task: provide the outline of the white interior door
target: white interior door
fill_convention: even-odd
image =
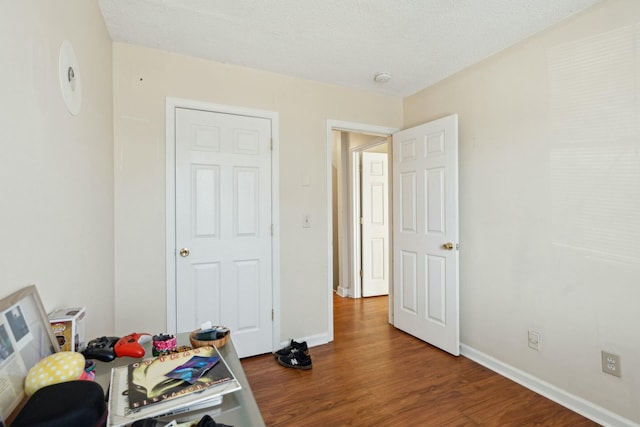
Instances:
[[[240,357],[272,352],[272,292],[271,199],[271,121],[267,119],[180,108],[176,108],[176,294],[177,332],[191,331],[199,327],[202,322],[210,320],[215,325],[224,325],[230,328],[232,339]]]
[[[388,157],[386,153],[362,152],[361,206],[362,210],[362,297],[388,295],[389,283],[389,245],[388,184]]]
[[[394,325],[400,329],[455,355],[459,355],[458,254],[458,241],[457,114],[393,134],[394,252]]]

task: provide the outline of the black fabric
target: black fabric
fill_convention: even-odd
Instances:
[[[157,422],[156,420],[150,418],[146,418],[144,419],[135,421],[131,426],[132,427],[156,427],[158,423]]]
[[[233,427],[224,424],[216,423],[209,415],[205,415],[198,423],[195,427]]]
[[[216,423],[209,415],[205,415],[197,424],[191,424],[192,426],[199,427],[234,427],[230,426],[224,424]],[[146,418],[148,419],[139,420],[133,423],[130,427],[156,427],[158,423],[154,419]],[[164,423],[160,425],[165,425]]]
[[[107,408],[103,389],[98,383],[91,381],[78,380],[51,385],[38,390],[29,399],[12,424],[12,427],[88,427],[102,426],[106,425]]]

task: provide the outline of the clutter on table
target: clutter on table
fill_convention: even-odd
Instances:
[[[42,359],[30,368],[25,379],[24,388],[26,396],[30,396],[40,389],[53,384],[76,380],[89,380],[93,379],[91,374],[85,371],[85,359],[83,355],[79,353],[70,351],[66,351],[52,354]]]
[[[176,349],[177,345],[177,341],[175,335],[161,333],[152,337],[152,353],[154,357],[167,354]]]
[[[212,326],[210,322],[204,322],[200,328],[195,330],[190,333],[189,337],[191,344],[194,348],[205,346],[213,346],[217,348],[221,348],[227,343],[230,338],[230,330],[224,326]]]

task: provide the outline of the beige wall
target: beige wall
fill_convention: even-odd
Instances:
[[[281,338],[327,336],[329,278],[328,217],[327,202],[331,189],[327,187],[331,165],[327,163],[328,152],[326,129],[328,119],[397,127],[402,123],[402,102],[400,98],[376,95],[158,51],[116,43],[114,47],[114,95],[116,231],[115,237],[116,269],[116,331],[123,334],[132,328],[151,331],[161,331],[166,323],[165,235],[165,97],[173,97],[278,112],[280,125],[279,168],[280,180]],[[311,214],[312,228],[303,230],[301,223],[303,213]],[[308,178],[309,186],[302,186],[303,173]]]
[[[0,177],[0,297],[29,284],[36,283],[46,309],[82,305],[87,307],[87,337],[110,333],[114,326],[113,293],[113,196],[112,45],[96,2],[77,0],[64,1],[24,0],[3,2],[0,17],[0,77],[0,128],[1,132]],[[75,51],[81,72],[83,96],[82,108],[78,116],[71,116],[64,105],[58,83],[58,58],[60,45],[65,39],[70,41]]]
[[[459,113],[460,235],[460,290],[461,340],[465,345],[634,421],[640,423],[640,342],[638,338],[640,287],[640,71],[640,3],[635,0],[610,0],[548,31],[404,100],[406,127],[454,113]],[[601,349],[619,354],[622,359],[622,379],[601,373]],[[527,332],[530,328],[542,334],[540,352],[527,348]]]

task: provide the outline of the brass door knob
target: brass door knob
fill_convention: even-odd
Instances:
[[[448,242],[442,245],[442,247],[443,249],[448,250],[452,250],[454,247],[453,243],[449,242]]]
[[[191,251],[187,248],[181,248],[179,252],[180,256],[185,257],[189,256],[190,252]]]

